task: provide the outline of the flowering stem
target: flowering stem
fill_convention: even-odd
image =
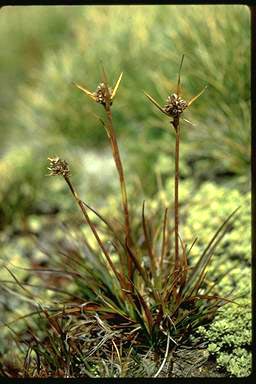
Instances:
[[[70,189],[72,193],[85,218],[86,222],[89,226],[93,233],[99,245],[109,264],[113,272],[120,282],[120,278],[118,273],[107,251],[100,238],[94,225],[91,221],[87,213],[84,205],[82,201],[79,197],[72,184],[68,176],[63,176]]]
[[[125,179],[121,158],[119,149],[118,145],[114,131],[113,126],[112,114],[110,106],[107,102],[104,106],[106,113],[108,122],[107,125],[107,132],[108,132],[112,150],[113,157],[115,162],[119,177],[121,192],[123,209],[125,221],[125,230],[128,246],[132,246],[132,242],[130,226],[129,211],[128,202]],[[132,276],[132,261],[129,256],[127,261],[128,267],[128,275],[130,279]]]
[[[172,122],[172,123],[174,127],[176,135],[175,150],[175,176],[174,197],[174,201],[175,221],[174,225],[175,239],[175,269],[176,271],[179,265],[179,153],[180,135],[180,131],[179,116],[176,116]]]

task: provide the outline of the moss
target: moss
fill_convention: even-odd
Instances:
[[[205,327],[199,327],[198,331],[209,342],[208,347],[209,352],[216,358],[217,366],[226,370],[232,376],[241,377],[248,376],[251,372],[252,359],[250,347],[251,345],[251,308],[250,299],[244,299],[239,301],[239,305],[228,305],[219,310],[219,313],[211,324],[207,330]]]
[[[208,328],[200,327],[198,332],[207,340],[209,352],[215,357],[219,367],[226,370],[232,376],[240,377],[249,375],[251,367],[251,354],[250,350],[251,340],[251,219],[250,206],[251,200],[250,193],[243,194],[237,190],[207,182],[193,195],[186,216],[185,226],[183,230],[183,237],[190,243],[194,237],[200,236],[191,253],[190,261],[193,266],[197,258],[222,222],[236,207],[242,206],[233,225],[217,247],[208,268],[207,276],[210,281],[216,281],[222,274],[222,278],[215,288],[215,293],[221,296],[231,295],[239,304],[226,304],[219,312]]]
[[[214,257],[222,264],[231,260],[242,263],[246,266],[250,266],[251,248],[251,198],[250,193],[243,193],[235,189],[231,190],[227,187],[218,185],[211,182],[207,182],[202,185],[195,194],[193,190],[186,193],[190,197],[190,202],[189,209],[186,214],[186,219],[183,234],[183,238],[187,241],[191,241],[198,235],[198,240],[191,254],[196,256],[210,240],[213,235],[222,223],[239,205],[240,209],[237,214],[233,225],[223,239],[216,252],[219,257]],[[193,194],[191,198],[191,191]]]

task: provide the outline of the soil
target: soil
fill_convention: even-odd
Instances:
[[[215,361],[211,358],[207,349],[189,349],[180,347],[173,352],[172,361],[170,365],[170,369],[167,377],[229,377],[228,375],[217,368]]]

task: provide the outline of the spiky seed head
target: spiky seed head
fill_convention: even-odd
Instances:
[[[112,105],[112,92],[113,92],[112,88],[108,87],[108,92],[105,83],[100,83],[97,88],[93,95],[95,98],[96,102],[97,102],[105,106],[108,99],[109,105]]]
[[[49,162],[50,160],[50,165],[48,168],[48,169],[50,172],[49,176],[52,176],[61,175],[65,177],[68,177],[70,174],[70,172],[68,163],[64,160],[63,160],[58,157],[54,157],[56,158],[48,158]]]
[[[178,117],[188,106],[187,102],[181,98],[181,97],[174,93],[170,96],[168,96],[166,103],[163,109],[169,115],[173,117]]]

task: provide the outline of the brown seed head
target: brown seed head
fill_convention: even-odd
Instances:
[[[96,92],[92,93],[95,98],[96,102],[100,103],[101,104],[106,105],[107,99],[110,105],[112,105],[112,90],[109,86],[108,88],[108,92],[107,93],[107,88],[105,84],[106,83],[100,83],[97,88]]]
[[[48,158],[49,162],[50,160],[50,165],[48,168],[48,169],[50,172],[49,176],[61,175],[65,177],[68,177],[70,174],[70,172],[68,164],[65,160],[62,160],[58,157],[54,157],[56,158]]]
[[[188,106],[187,102],[184,100],[179,96],[178,97],[175,93],[170,96],[168,96],[166,103],[163,109],[169,115],[173,117],[178,117]]]

